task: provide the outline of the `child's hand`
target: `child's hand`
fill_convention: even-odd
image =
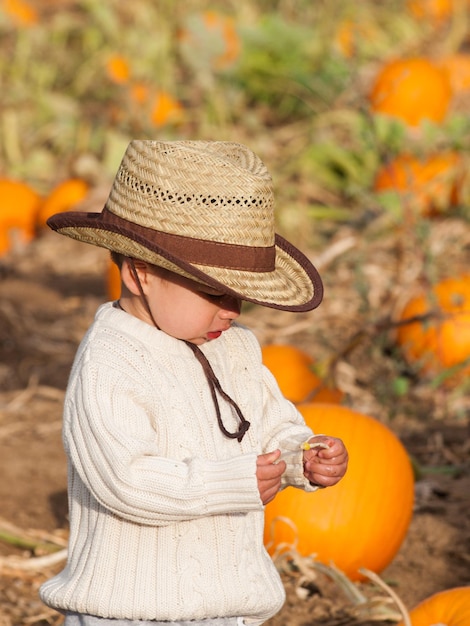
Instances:
[[[348,458],[348,453],[342,441],[338,438],[321,435],[308,439],[311,444],[320,443],[328,447],[315,447],[304,451],[304,476],[312,483],[324,487],[333,486],[343,477],[347,470]]]
[[[257,456],[257,467],[256,474],[258,482],[258,487],[261,499],[264,505],[274,499],[280,488],[281,484],[281,477],[286,469],[286,463],[282,461],[277,462],[281,454],[280,449],[275,451]]]

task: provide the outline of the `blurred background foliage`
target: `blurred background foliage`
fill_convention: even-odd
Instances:
[[[355,325],[336,320],[340,345],[349,332],[352,343],[341,352],[344,357],[368,330],[381,340],[371,349],[391,357],[396,368],[383,385],[404,396],[410,383],[402,376],[394,345],[384,334],[400,297],[395,288],[401,285],[430,285],[443,276],[468,270],[469,240],[453,245],[469,226],[470,81],[470,2],[466,0],[257,0],[201,1],[197,0],[0,0],[0,177],[25,181],[44,197],[58,182],[74,177],[108,188],[128,142],[133,138],[230,140],[246,143],[262,157],[273,174],[277,195],[279,229],[296,244],[334,259],[336,253],[348,264],[348,285],[353,284],[359,304],[354,304]],[[392,96],[394,109],[384,113],[370,95],[383,69],[393,62],[419,58],[432,65],[431,74],[417,73],[406,93]],[[372,278],[371,259],[377,259],[388,248],[384,278]],[[442,100],[443,115],[437,120],[426,115],[426,103]],[[324,275],[327,286],[341,285],[341,265]],[[447,95],[432,84],[432,71],[446,75]],[[386,89],[393,93],[407,73],[387,79]],[[407,109],[423,112],[418,124],[407,121]],[[449,160],[432,161],[436,155],[450,154]],[[328,252],[337,244],[341,252]]]
[[[275,167],[279,158],[291,176],[300,172],[344,201],[363,198],[383,157],[399,151],[410,139],[399,125],[371,117],[366,96],[378,68],[391,58],[445,53],[466,43],[466,33],[456,33],[457,16],[450,14],[442,29],[416,17],[404,0],[354,3],[338,1],[258,1],[221,2],[153,0],[134,0],[131,4],[113,0],[3,0],[0,4],[1,68],[1,130],[0,169],[4,175],[25,177],[45,188],[51,178],[67,172],[83,155],[94,158],[112,174],[128,140],[133,137],[234,139],[257,144],[274,137],[273,158],[265,147],[263,156]],[[429,129],[413,142],[456,145],[468,150],[468,118],[455,113],[444,127]]]

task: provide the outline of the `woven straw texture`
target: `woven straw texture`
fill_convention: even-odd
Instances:
[[[255,246],[269,246],[274,244],[274,232],[272,226],[272,216],[274,201],[271,176],[263,163],[255,154],[238,144],[226,142],[151,142],[133,141],[130,145],[120,167],[107,202],[107,208],[115,214],[130,221],[160,231],[200,239]]]

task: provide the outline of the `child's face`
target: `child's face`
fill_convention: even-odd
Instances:
[[[196,282],[173,273],[152,273],[149,277],[147,294],[148,302],[157,325],[159,329],[176,338],[186,340],[199,345],[217,338],[225,331],[229,329],[232,321],[240,315],[241,300],[215,291]]]

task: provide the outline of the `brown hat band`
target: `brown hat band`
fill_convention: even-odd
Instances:
[[[236,270],[256,272],[273,272],[275,268],[276,250],[275,245],[264,247],[247,246],[208,240],[203,240],[159,231],[130,222],[104,208],[101,213],[82,213],[82,220],[77,213],[69,214],[65,213],[60,215],[60,223],[54,223],[54,217],[50,219],[50,226],[59,231],[70,226],[66,217],[70,217],[74,227],[90,227],[120,234],[144,245],[150,249],[154,246],[157,253],[159,248],[167,251],[188,263]]]

